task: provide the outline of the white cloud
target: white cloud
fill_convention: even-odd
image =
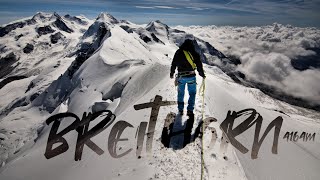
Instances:
[[[215,47],[227,55],[233,55],[237,57],[241,60],[242,64],[236,68],[245,74],[247,78],[278,88],[287,93],[296,97],[300,97],[320,105],[320,69],[311,69],[300,71],[294,68],[291,63],[292,59],[300,58],[304,56],[315,55],[316,53],[309,48],[320,48],[320,30],[315,28],[304,28],[294,27],[287,25],[275,24],[270,26],[256,27],[237,27],[225,26],[221,27],[211,26],[202,27],[198,26],[186,27],[178,27],[179,29],[184,30],[209,42]]]
[[[136,8],[145,9],[155,9],[155,7],[149,6],[135,6]]]
[[[181,9],[176,7],[171,6],[135,6],[136,8],[145,9]]]
[[[202,10],[206,10],[210,8],[197,7],[185,7],[189,9],[197,10],[201,11]]]
[[[164,9],[178,9],[180,8],[169,6],[154,6],[155,8]]]
[[[273,53],[267,54],[250,52],[240,57],[242,64],[238,66],[238,69],[243,72],[248,76],[253,79],[262,82],[267,82],[273,84],[275,83],[273,82],[280,82],[284,80],[290,73],[290,72],[293,68],[290,64],[290,59],[286,56],[282,54],[276,53],[271,52]]]

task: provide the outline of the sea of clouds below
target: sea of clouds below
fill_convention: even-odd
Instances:
[[[219,27],[215,26],[188,26],[190,27],[178,26],[176,28],[191,33],[211,43],[216,48],[228,56],[232,55],[240,59],[241,64],[233,68],[245,74],[248,79],[278,88],[288,94],[305,99],[316,104],[320,104],[320,69],[312,68],[302,71],[295,69],[292,65],[290,60],[295,59],[303,60],[302,56],[307,56],[316,55],[315,51],[310,50],[310,48],[320,48],[320,30],[316,28],[310,27],[303,28],[299,27],[294,27],[290,25],[283,25],[275,23],[273,25],[257,27],[241,27],[223,26]]]

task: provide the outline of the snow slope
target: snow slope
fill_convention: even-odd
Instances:
[[[161,141],[165,120],[170,112],[177,113],[176,105],[161,106],[154,131],[147,134],[154,133],[151,154],[146,153],[146,137],[143,143],[141,155],[137,157],[137,133],[142,126],[141,122],[149,122],[151,108],[136,110],[134,105],[155,101],[157,95],[161,96],[163,101],[175,101],[177,93],[173,81],[168,77],[171,60],[178,45],[187,37],[193,36],[170,28],[158,21],[152,22],[145,27],[127,22],[117,20],[109,14],[100,14],[80,39],[77,51],[72,53],[70,66],[65,68],[65,72],[48,86],[44,93],[40,94],[32,103],[24,107],[16,108],[1,120],[1,128],[6,129],[24,125],[26,129],[33,128],[38,129],[34,122],[28,125],[25,121],[36,119],[40,122],[55,114],[65,112],[71,112],[75,114],[81,119],[84,112],[94,112],[107,109],[111,110],[116,116],[115,121],[106,129],[91,139],[104,152],[100,155],[84,145],[81,161],[74,160],[76,146],[78,135],[77,131],[71,131],[64,136],[69,146],[67,151],[55,157],[48,159],[44,156],[49,135],[53,123],[42,126],[38,133],[27,136],[30,140],[26,142],[22,149],[12,155],[6,162],[0,170],[0,179],[62,179],[66,180],[71,179],[201,179],[201,138],[182,147],[183,136],[179,135],[172,137],[169,148],[164,147]],[[214,117],[216,121],[210,123],[203,136],[204,150],[204,179],[319,179],[320,155],[318,150],[320,146],[320,124],[318,112],[290,105],[272,98],[255,88],[246,87],[236,83],[218,67],[205,65],[206,83],[204,118]],[[250,154],[254,135],[254,126],[235,138],[250,150],[244,155],[235,147],[223,140],[220,125],[226,118],[228,111],[238,111],[248,108],[254,108],[263,118],[261,137],[266,128],[277,116],[284,118],[279,137],[278,154],[273,154],[271,150],[273,138],[273,130],[266,137],[259,151],[257,159],[252,159]],[[114,158],[111,153],[113,149],[109,147],[112,128],[118,123],[125,121],[131,125],[122,132],[121,138],[128,138],[118,143],[115,149],[118,155],[132,149],[127,155],[119,158]],[[292,131],[316,133],[315,140],[306,142],[302,141],[292,142],[282,139],[287,131]],[[205,57],[218,58],[218,54],[214,54],[211,47],[205,46],[205,41],[198,39],[198,51],[202,52],[203,61],[206,61]],[[201,98],[197,94],[197,100],[192,134],[196,134],[196,128],[201,121]],[[176,116],[173,126],[175,131],[185,128],[188,121],[188,116]],[[11,91],[18,85],[24,86],[27,82],[28,78],[10,83],[0,90]],[[70,125],[75,119],[66,117],[60,124],[59,131]],[[90,123],[90,129],[104,118],[100,117]],[[84,48],[89,49],[93,53],[89,55],[81,54]],[[201,84],[202,79],[197,75],[198,89]],[[243,121],[236,120],[234,127]],[[212,52],[204,56],[203,52]]]
[[[0,104],[1,140],[0,145],[0,159],[1,163],[10,156],[21,148],[24,143],[37,136],[37,130],[41,130],[42,124],[47,113],[37,109],[30,110],[34,113],[27,113],[28,105],[42,93],[44,92],[49,85],[66,71],[74,59],[70,56],[75,50],[80,38],[92,21],[82,16],[74,16],[67,15],[62,17],[56,13],[51,14],[39,12],[33,17],[11,23],[5,26],[1,27],[1,56],[0,54],[1,62],[0,69],[1,73],[0,78],[1,85],[0,92],[0,96],[2,100]],[[5,59],[10,53],[13,58],[9,59]],[[30,49],[26,52],[25,47],[29,45]],[[15,81],[6,81],[11,78]]]

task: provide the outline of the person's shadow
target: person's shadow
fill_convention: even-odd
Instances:
[[[194,115],[187,116],[188,118],[185,124],[182,119],[186,117],[179,114],[177,115],[174,113],[169,113],[167,116],[166,120],[165,120],[167,124],[164,127],[162,131],[161,141],[164,146],[168,148],[171,148],[175,150],[178,150],[183,148],[192,141],[191,138],[191,134],[193,126],[194,120]]]

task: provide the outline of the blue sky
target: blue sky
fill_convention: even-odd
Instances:
[[[119,19],[125,19],[137,23],[146,23],[158,19],[169,25],[227,25],[246,26],[271,24],[274,22],[285,24],[289,24],[297,26],[311,26],[320,27],[320,0],[139,0],[117,0],[113,1],[103,0],[90,0],[92,1],[80,0],[75,1],[69,0],[0,0],[0,25],[27,16],[31,16],[40,11],[45,12],[56,12],[62,15],[67,14],[74,15],[78,15],[82,14],[89,18],[93,19],[101,12],[107,12]]]

